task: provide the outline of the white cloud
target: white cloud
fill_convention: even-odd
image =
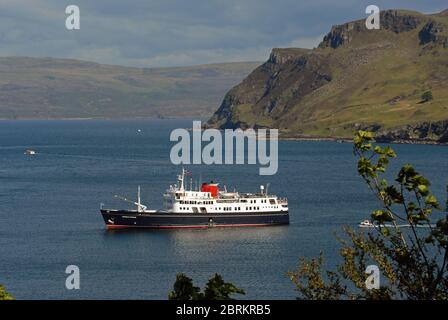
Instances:
[[[266,60],[272,47],[298,47],[311,48],[317,46],[324,34],[330,30],[331,25],[362,17],[369,1],[341,0],[336,2],[329,0],[300,1],[296,0],[214,0],[96,0],[79,0],[67,2],[56,0],[0,0],[0,55],[46,56],[92,60],[102,63],[147,67],[185,65],[232,61]],[[435,11],[446,6],[446,0],[417,1],[409,0],[405,6],[401,0],[377,0],[376,4],[382,8],[401,7],[423,11]],[[67,31],[65,27],[65,7],[69,4],[79,5],[81,13],[81,31]]]

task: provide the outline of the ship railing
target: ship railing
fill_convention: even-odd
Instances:
[[[241,192],[240,197],[241,198],[274,198],[277,196],[273,195],[269,195],[260,193],[253,194],[251,193],[243,194]]]
[[[287,198],[280,198],[277,200],[278,204],[288,204],[288,202]]]
[[[220,198],[215,201],[218,203],[233,203],[237,201],[237,199],[235,198],[228,198],[226,199]]]

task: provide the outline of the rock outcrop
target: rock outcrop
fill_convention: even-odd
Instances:
[[[227,93],[218,109],[208,122],[208,126],[222,128],[274,127],[279,129],[284,137],[311,136],[334,137],[351,137],[355,128],[370,127],[380,131],[384,139],[395,140],[416,139],[438,141],[446,139],[446,125],[443,125],[448,118],[448,51],[447,46],[448,10],[435,15],[427,15],[411,11],[389,10],[380,13],[380,30],[367,30],[364,19],[332,27],[317,48],[311,50],[295,48],[273,49],[268,60]],[[424,91],[432,91],[434,99],[423,103],[421,97]],[[424,133],[429,123],[432,127]]]
[[[434,142],[443,143],[448,143],[448,120],[443,121],[433,122],[424,122],[416,124],[403,126],[398,128],[384,130],[381,128],[376,128],[376,130],[371,130],[376,133],[376,140],[379,142],[401,142],[430,143]]]
[[[443,24],[435,21],[430,21],[425,25],[419,33],[420,43],[423,45],[429,43],[433,43],[441,45],[446,48],[448,45],[448,31]]]
[[[425,19],[417,13],[408,13],[396,10],[389,10],[380,12],[380,29],[387,30],[397,33],[407,32],[416,28]],[[367,31],[364,20],[360,20],[358,21],[351,22],[340,25],[333,26],[330,32],[326,35],[325,35],[323,40],[319,45],[320,48],[330,47],[334,49],[345,44],[349,44],[354,37],[356,33],[365,32]]]

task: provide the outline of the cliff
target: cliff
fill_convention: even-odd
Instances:
[[[367,30],[364,19],[332,27],[317,48],[311,50],[294,48],[273,49],[268,60],[227,93],[218,109],[208,122],[208,126],[223,128],[271,127],[280,129],[282,137],[313,136],[347,138],[352,136],[354,131],[360,128],[369,128],[378,132],[384,140],[395,141],[411,140],[435,142],[446,138],[448,114],[448,11],[430,15],[404,10],[387,10],[380,13],[380,30]],[[433,100],[422,99],[422,94],[431,90]]]

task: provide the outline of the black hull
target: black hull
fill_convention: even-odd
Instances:
[[[288,212],[280,212],[249,213],[243,214],[239,213],[213,214],[186,214],[159,212],[151,213],[138,213],[135,211],[101,209],[101,213],[108,229],[135,228],[154,228],[158,229],[177,228],[198,228],[221,227],[236,227],[261,226],[280,225],[289,224],[289,216]]]

